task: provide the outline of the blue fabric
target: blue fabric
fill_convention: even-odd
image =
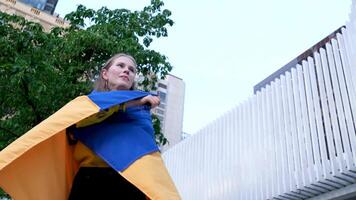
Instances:
[[[136,160],[145,155],[159,150],[155,142],[151,116],[149,106],[137,106],[128,108],[124,112],[122,111],[115,113],[107,119],[100,123],[81,128],[77,128],[74,132],[76,138],[77,138],[117,171],[123,171]],[[100,108],[105,109],[109,108],[114,105],[116,105],[134,99],[150,94],[145,92],[131,91],[114,91],[112,92],[100,92],[91,93],[91,98]],[[119,96],[121,92],[123,96]]]
[[[100,107],[100,111],[107,109],[113,106],[117,105],[133,100],[138,99],[151,94],[147,92],[134,90],[135,91],[130,90],[114,91],[104,92],[100,92],[93,90],[88,96],[94,103]]]

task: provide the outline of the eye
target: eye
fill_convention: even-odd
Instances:
[[[124,68],[124,64],[120,63],[116,65],[120,67],[120,68]]]
[[[129,67],[129,70],[134,73],[136,72],[135,68],[133,67]]]

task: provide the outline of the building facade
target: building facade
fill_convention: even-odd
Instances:
[[[46,12],[52,15],[53,15],[55,9],[57,4],[58,0],[18,0],[21,2],[31,6],[38,9]]]
[[[164,151],[178,143],[182,140],[183,119],[184,109],[185,85],[184,81],[180,78],[173,75],[168,74],[164,80],[159,80],[157,87],[157,92],[160,98],[161,102],[160,104],[153,112],[157,115],[161,122],[162,131],[169,143],[160,148]]]
[[[204,199],[209,200],[262,200],[266,199],[293,200],[347,200],[356,199],[356,15],[356,1],[353,0],[349,23],[337,30],[256,86],[255,92],[250,98],[201,129],[189,138],[165,152],[163,156],[167,167],[183,199],[188,200]]]
[[[54,27],[65,27],[69,26],[69,22],[68,22],[61,18],[57,16],[53,16],[52,14],[54,10],[58,0],[51,0],[43,1],[39,0],[35,1],[29,1],[23,0],[25,1],[13,0],[0,0],[0,12],[4,12],[10,14],[21,16],[30,21],[36,22],[42,25],[45,31],[50,31]]]

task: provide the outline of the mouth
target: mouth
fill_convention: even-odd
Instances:
[[[119,76],[120,78],[126,81],[129,81],[129,78],[126,76]]]

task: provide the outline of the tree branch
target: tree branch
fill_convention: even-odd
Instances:
[[[9,133],[14,136],[18,137],[21,136],[12,131],[6,128],[0,126],[0,130],[3,130]]]
[[[26,103],[30,106],[34,113],[36,120],[35,124],[39,124],[37,123],[41,122],[41,117],[39,115],[35,105],[34,104],[30,99],[29,96],[29,90],[27,84],[26,84],[24,79],[22,78],[21,77],[21,82],[22,88],[24,92],[24,96]]]

